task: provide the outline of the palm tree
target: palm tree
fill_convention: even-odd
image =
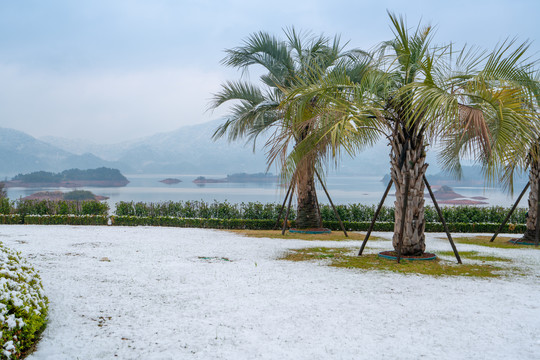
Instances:
[[[332,39],[322,36],[315,37],[308,34],[300,34],[293,29],[285,30],[286,40],[281,40],[264,32],[255,33],[248,37],[241,46],[227,51],[223,64],[246,71],[250,68],[260,66],[266,71],[260,78],[261,84],[257,86],[243,80],[225,83],[220,92],[214,95],[211,107],[216,108],[226,103],[234,103],[229,116],[223,124],[219,126],[214,134],[214,139],[227,135],[230,142],[246,137],[255,144],[257,137],[263,132],[273,132],[273,137],[280,145],[279,149],[285,154],[290,143],[294,145],[304,140],[315,128],[291,122],[292,117],[283,102],[286,93],[295,88],[300,81],[305,82],[311,80],[314,69],[328,71],[339,62],[355,59],[362,54],[354,50],[345,52],[338,36]],[[307,156],[295,164],[294,175],[291,180],[295,182],[297,197],[297,217],[296,222],[298,228],[318,228],[321,222],[316,192],[314,175],[321,158],[317,156]],[[278,152],[270,150],[269,163],[286,158]],[[310,117],[310,110],[294,116]],[[284,171],[284,177],[289,173]]]
[[[499,154],[504,145],[514,148],[530,137],[530,119],[522,106],[523,92],[512,80],[520,75],[520,61],[525,45],[513,51],[507,45],[490,54],[464,49],[456,53],[451,46],[432,46],[432,27],[417,28],[412,34],[407,28],[404,19],[389,13],[393,27],[395,38],[380,45],[370,65],[364,68],[362,75],[353,82],[346,70],[321,75],[319,81],[299,86],[288,95],[287,103],[302,107],[317,99],[313,107],[319,110],[319,118],[325,118],[324,133],[314,134],[309,142],[314,143],[334,139],[329,145],[333,147],[345,146],[348,151],[354,151],[354,143],[366,144],[366,139],[358,132],[364,129],[374,129],[388,138],[390,148],[391,177],[396,187],[394,241],[394,248],[403,255],[419,256],[425,251],[424,178],[428,165],[425,161],[428,145],[438,141],[443,148],[443,165],[458,174],[460,170],[455,157],[467,153],[476,158],[493,153]],[[489,127],[499,123],[497,136],[493,137]],[[456,139],[464,146],[456,147]],[[334,116],[339,112],[343,113],[341,117]],[[511,137],[515,143],[508,142]]]
[[[540,196],[540,135],[538,125],[540,121],[540,72],[533,68],[523,74],[519,85],[524,87],[528,92],[528,97],[523,98],[522,102],[522,106],[530,110],[531,115],[535,121],[531,121],[530,133],[534,135],[529,138],[533,142],[523,143],[518,147],[505,152],[501,155],[497,156],[486,157],[484,164],[487,173],[491,175],[491,178],[496,179],[503,183],[509,192],[513,192],[513,183],[514,173],[520,170],[524,171],[528,169],[529,173],[529,182],[511,211],[512,212],[524,193],[528,186],[530,189],[528,199],[528,208],[526,226],[526,230],[520,241],[529,243],[536,242],[537,238],[537,231],[540,219],[538,212]],[[491,240],[492,242],[498,233],[498,230]],[[493,128],[497,131],[497,127]]]

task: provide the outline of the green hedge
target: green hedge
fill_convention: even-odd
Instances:
[[[186,218],[245,219],[269,219],[276,220],[282,204],[252,202],[236,204],[231,204],[225,201],[221,203],[216,201],[209,203],[203,201],[169,202],[157,203],[131,202],[120,202],[116,204],[116,215],[121,216],[159,217],[164,216]],[[502,223],[510,209],[498,206],[486,207],[464,206],[450,206],[441,208],[446,222],[451,223]],[[376,210],[376,205],[348,204],[335,206],[342,221],[357,222],[370,222]],[[394,222],[394,207],[383,206],[378,217],[379,222]],[[526,208],[517,208],[509,220],[512,223],[526,224]],[[338,221],[330,205],[322,204],[320,210],[323,221]],[[433,206],[425,206],[425,220],[429,223],[435,223],[441,221]],[[292,220],[296,219],[296,213],[294,207],[288,217]]]
[[[129,216],[112,216],[111,219],[112,225],[119,226],[158,226],[181,227],[203,228],[224,229],[255,229],[260,230],[273,228],[275,224],[275,220],[222,219],[212,219],[190,218],[164,217],[151,217]]]
[[[279,214],[281,208],[281,204],[253,202],[234,204],[227,202],[219,202],[215,201],[211,203],[203,201],[184,201],[175,202],[170,201],[166,202],[149,203],[137,202],[120,202],[116,204],[116,215],[121,216],[162,217],[195,218],[216,219],[249,219],[254,220],[271,219],[276,220]],[[288,218],[295,219],[295,213],[294,208]]]
[[[93,200],[85,201],[75,201],[61,200],[57,201],[49,200],[22,200],[22,199],[15,202],[15,208],[11,211],[23,216],[28,215],[108,215],[109,208],[108,204]]]
[[[204,219],[161,217],[118,216],[112,216],[112,225],[119,226],[158,226],[181,227],[222,229],[239,229],[270,230],[274,228],[275,220],[224,219]],[[499,228],[500,224],[486,223],[475,224],[463,223],[453,223],[448,225],[450,232],[455,233],[493,233]],[[346,221],[342,223],[347,231],[368,231],[371,222],[350,222]],[[522,224],[515,225],[511,224],[506,224],[502,231],[504,233],[525,233],[526,226]],[[379,231],[392,232],[394,229],[394,222],[377,222],[374,227],[374,231]],[[425,232],[444,232],[443,224],[439,223],[426,223]],[[323,226],[334,231],[342,231],[339,222],[335,221],[324,221]],[[296,225],[294,220],[289,223],[292,228]]]
[[[44,294],[40,278],[38,274],[18,253],[7,248],[0,241],[0,359],[19,359],[22,352],[29,349],[38,338],[40,333],[45,328],[48,309],[48,301]]]
[[[23,217],[17,214],[7,214],[9,215],[0,214],[0,224],[22,224],[23,222]]]
[[[109,216],[99,215],[80,215],[76,216],[72,215],[26,215],[24,218],[24,224],[45,225],[108,225]]]

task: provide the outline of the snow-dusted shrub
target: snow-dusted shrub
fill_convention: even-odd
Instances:
[[[40,278],[38,274],[18,253],[7,248],[4,244],[0,241],[0,359],[19,359],[21,354],[26,350],[36,341],[39,334],[45,326],[48,307],[48,301],[44,294]]]

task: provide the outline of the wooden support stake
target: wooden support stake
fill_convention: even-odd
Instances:
[[[391,179],[388,184],[386,189],[375,213],[367,233],[357,256],[361,256],[373,229],[381,209],[388,194],[393,184],[393,180]]]
[[[275,229],[278,227],[280,219],[286,204],[288,198],[291,191],[291,189],[293,185],[294,177],[293,177],[290,184],[284,200],[279,213],[278,217],[274,226],[273,229]]]
[[[282,235],[284,235],[287,224],[287,222],[291,206],[292,198],[293,198],[294,190],[295,186],[291,187],[292,191],[289,198],[289,201],[286,213],[284,220],[282,231]],[[294,175],[293,178],[294,180]]]
[[[519,196],[511,209],[502,223],[493,236],[490,240],[490,242],[493,242],[498,235],[502,230],[513,213],[521,200],[526,191],[529,187],[530,185],[530,181],[529,181],[524,188]]]
[[[402,215],[400,227],[400,231],[397,249],[397,262],[400,263],[401,257],[401,250],[403,241],[406,213],[408,202],[409,187],[410,181],[410,174],[408,170],[405,171],[407,171],[405,177],[405,195],[402,213]]]
[[[425,175],[422,177],[427,188],[436,210],[438,214],[452,248],[455,256],[459,264],[463,264],[462,263],[460,256],[453,240],[450,233],[447,225],[444,219],[442,212],[439,207],[431,188],[430,184],[429,184]]]
[[[540,184],[539,182],[536,186],[538,189],[536,195],[536,233],[534,237],[534,246],[538,246],[538,241],[540,238]]]
[[[335,206],[334,205],[330,196],[324,184],[323,183],[321,178],[317,170],[315,170],[315,173],[332,207],[334,211],[335,215],[338,220],[342,230],[344,233],[347,238],[348,236],[348,235],[340,217]]]

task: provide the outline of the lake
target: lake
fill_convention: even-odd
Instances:
[[[77,189],[91,191],[95,194],[110,197],[107,201],[113,210],[118,201],[152,202],[202,200],[209,202],[216,200],[221,202],[226,200],[232,203],[256,201],[264,203],[270,202],[281,203],[287,191],[276,184],[260,183],[230,183],[196,184],[191,181],[202,174],[193,175],[165,174],[133,174],[125,176],[131,181],[126,187],[83,187]],[[328,189],[334,203],[339,204],[357,203],[368,204],[378,204],[386,186],[380,181],[382,176],[350,176],[330,175],[326,180]],[[514,197],[507,195],[499,188],[467,187],[453,186],[454,191],[466,197],[481,196],[488,198],[487,202],[491,205],[511,206],[523,187],[516,188]],[[9,199],[18,199],[40,191],[49,191],[60,190],[56,188],[8,188],[8,195]],[[176,178],[183,181],[177,184],[168,185],[158,182],[166,178]],[[318,189],[319,203],[329,203],[322,189]],[[208,178],[225,178],[223,174],[202,175]],[[527,194],[520,202],[521,207],[527,207]],[[385,204],[392,205],[394,197],[389,195]],[[69,191],[74,189],[61,188],[62,191]],[[431,200],[427,200],[425,204],[431,204]],[[390,195],[394,192],[392,188]]]

